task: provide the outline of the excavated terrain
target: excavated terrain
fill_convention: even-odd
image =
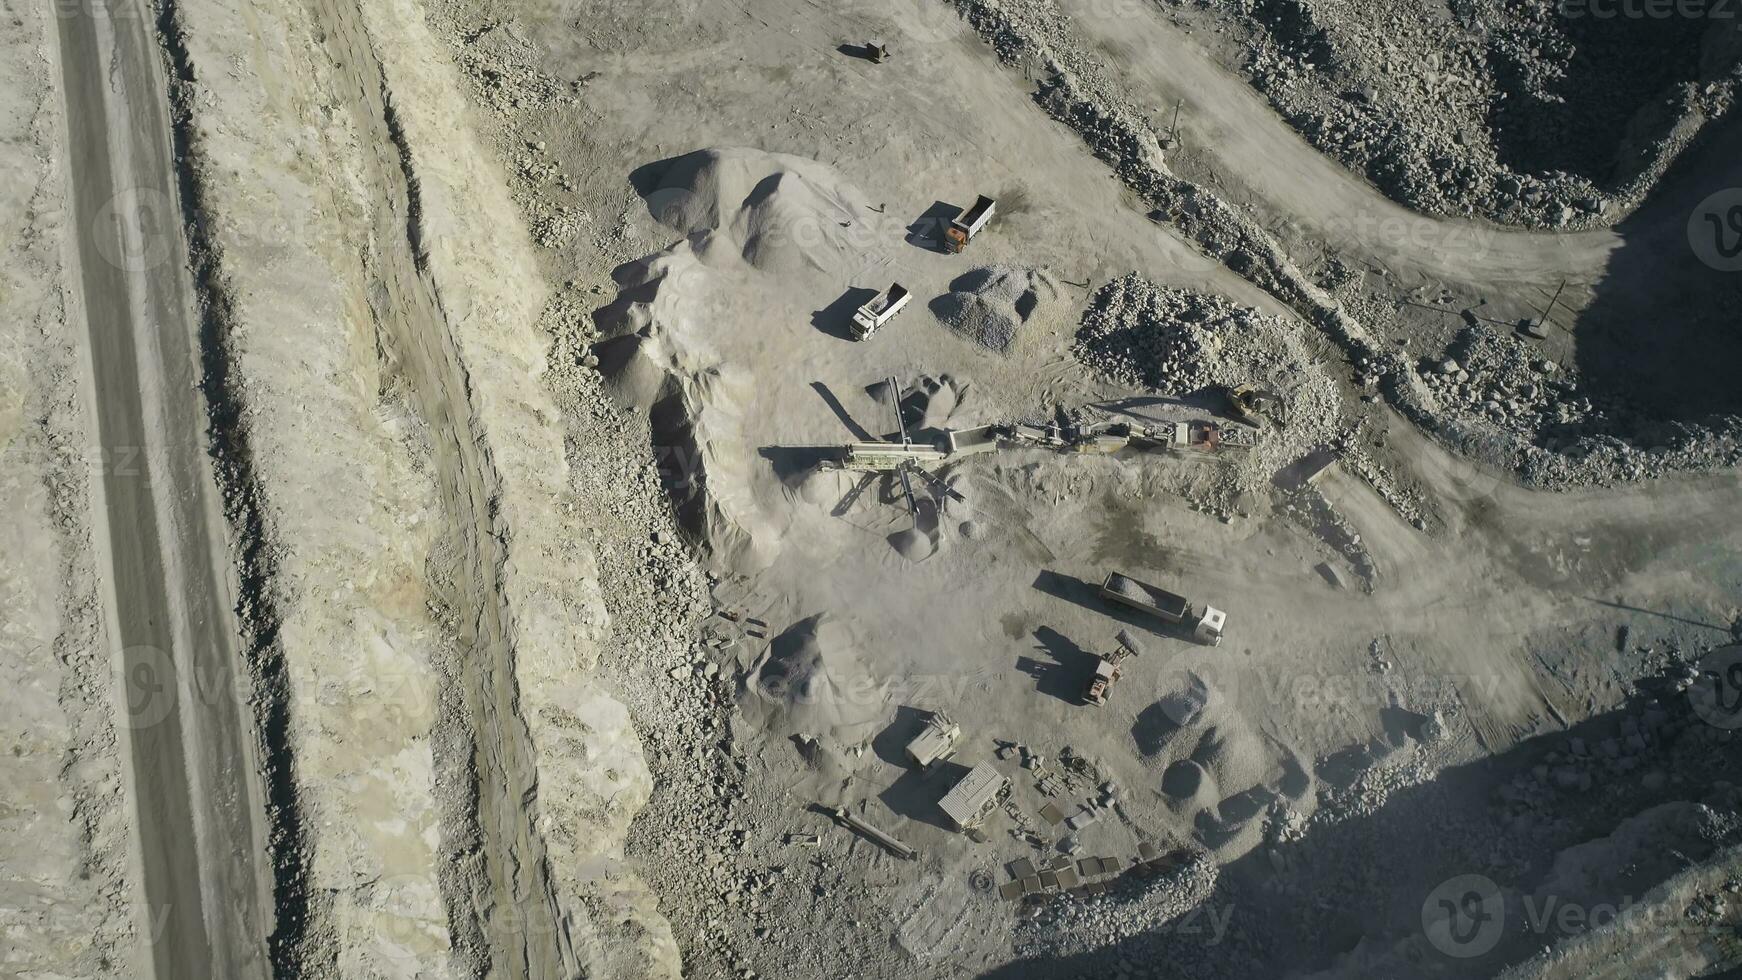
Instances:
[[[112,0],[47,14],[19,7],[0,49],[11,240],[0,259],[0,502],[1,687],[0,972],[10,976],[553,978],[1723,977],[1742,967],[1742,790],[1736,783],[1742,650],[1742,347],[1731,313],[1742,296],[1738,21],[1716,15],[1633,18],[1534,0],[1391,4],[1358,0],[752,0],[738,5],[452,0]],[[1004,790],[964,827],[947,794],[990,770]],[[1184,613],[1144,613],[1111,571],[1184,595]],[[896,282],[911,301],[860,340],[854,312]],[[997,212],[958,254],[943,231],[980,194]],[[921,766],[912,739],[952,729],[950,752]],[[1120,670],[1097,707],[1087,684],[1106,659]]]
[[[1615,222],[1636,208],[1674,159],[1732,107],[1742,62],[1742,15],[1725,4],[1621,4],[1470,0],[1400,5],[1376,1],[1266,0],[1251,3],[1214,0],[1167,0],[1196,26],[1226,24],[1232,35],[1220,45],[1222,53],[1305,138],[1400,202],[1427,213],[1480,217],[1530,227],[1584,227]]]

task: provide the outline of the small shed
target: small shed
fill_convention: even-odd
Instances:
[[[969,771],[940,801],[940,807],[958,830],[966,830],[978,825],[998,804],[1009,791],[1010,781],[989,762],[982,762]]]

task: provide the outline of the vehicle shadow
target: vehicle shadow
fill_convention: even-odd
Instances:
[[[857,441],[873,441],[874,437],[854,419],[830,388],[821,381],[813,381],[810,386],[826,404]]]
[[[856,342],[851,328],[852,318],[856,310],[879,295],[877,290],[864,287],[851,287],[835,300],[821,310],[813,311],[811,324],[821,332],[841,340]]]
[[[907,244],[939,253],[944,252],[944,234],[951,221],[961,213],[961,208],[943,201],[934,201],[921,216],[907,227]]]
[[[1036,678],[1036,692],[1073,704],[1082,704],[1082,695],[1094,671],[1099,658],[1053,628],[1043,626],[1034,630],[1032,635],[1040,647],[1052,660],[1051,664],[1027,658],[1027,672]]]
[[[842,43],[836,47],[837,52],[845,56],[872,63],[877,63],[874,50],[869,43]]]

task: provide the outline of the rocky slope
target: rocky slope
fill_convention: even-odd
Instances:
[[[1606,17],[1600,5],[1482,0],[1400,5],[1374,0],[1170,0],[1168,5],[1232,29],[1236,41],[1227,54],[1257,89],[1314,145],[1368,178],[1399,203],[1433,214],[1471,215],[1533,227],[1575,227],[1611,223],[1630,211],[1706,123],[1729,112],[1735,97],[1742,37],[1718,5],[1679,5],[1664,15],[1619,5]]]
[[[185,52],[178,100],[189,118],[189,164],[208,253],[215,350],[238,413],[233,437],[246,440],[259,521],[237,529],[261,557],[253,602],[273,610],[267,655],[282,664],[284,783],[278,822],[280,967],[307,976],[571,976],[630,959],[669,973],[672,955],[662,922],[619,858],[627,819],[649,791],[639,745],[622,709],[590,680],[605,628],[591,551],[574,532],[585,520],[569,490],[557,412],[544,385],[545,342],[536,329],[545,294],[530,270],[529,237],[506,197],[500,172],[471,138],[451,68],[415,4],[312,3],[260,11],[204,0],[176,7],[165,21],[168,48]]]

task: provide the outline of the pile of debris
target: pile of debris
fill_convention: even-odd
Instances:
[[[1100,952],[1144,960],[1144,953],[1162,953],[1169,928],[1190,919],[1208,927],[1201,918],[1218,882],[1218,866],[1206,851],[1195,850],[1166,854],[1147,864],[1141,862],[1093,893],[1079,892],[1055,897],[1018,922],[1015,939],[1018,960],[1053,961]]]
[[[1091,297],[1072,352],[1087,368],[1116,383],[1169,396],[1220,399],[1212,410],[1227,413],[1226,392],[1248,383],[1275,393],[1285,408],[1286,422],[1270,426],[1251,450],[1227,461],[1222,488],[1230,495],[1263,489],[1279,470],[1337,439],[1344,405],[1336,384],[1306,349],[1298,324],[1217,297],[1158,285],[1132,273],[1109,282]]]
[[[969,271],[952,282],[950,292],[933,300],[931,309],[941,322],[966,338],[992,351],[1006,354],[1016,342],[1019,330],[1037,315],[1055,308],[1059,297],[1057,285],[1047,273],[1038,270],[1004,266],[988,266]]]
[[[1170,395],[1186,395],[1209,387],[1219,381],[1214,372],[1225,337],[1251,329],[1250,311],[1241,311],[1213,297],[1157,287],[1132,275],[1108,283],[1094,295],[1084,316],[1075,351],[1079,359],[1106,376],[1135,387],[1145,387]]]
[[[1558,440],[1588,431],[1611,428],[1620,410],[1599,408],[1590,397],[1581,394],[1576,373],[1543,356],[1525,342],[1482,325],[1464,327],[1443,358],[1426,362],[1417,370],[1446,414],[1468,421],[1481,419],[1541,444],[1558,445]]]
[[[1292,332],[1285,322],[1214,296],[1159,286],[1132,273],[1108,283],[1092,296],[1072,351],[1088,367],[1111,380],[1175,396],[1188,395],[1218,386],[1228,386],[1283,373],[1301,365],[1279,363],[1287,354],[1268,343],[1268,334]]]
[[[1730,466],[1742,455],[1742,424],[1736,419],[1709,419],[1698,425],[1655,420],[1619,395],[1594,395],[1582,386],[1578,372],[1546,358],[1522,339],[1476,324],[1461,331],[1442,357],[1416,365],[1417,375],[1438,404],[1432,413],[1442,421],[1440,431],[1468,451],[1475,451],[1475,431],[1499,432],[1511,447],[1506,457],[1489,461],[1516,469],[1528,485],[1553,488],[1657,477],[1667,472]]]

